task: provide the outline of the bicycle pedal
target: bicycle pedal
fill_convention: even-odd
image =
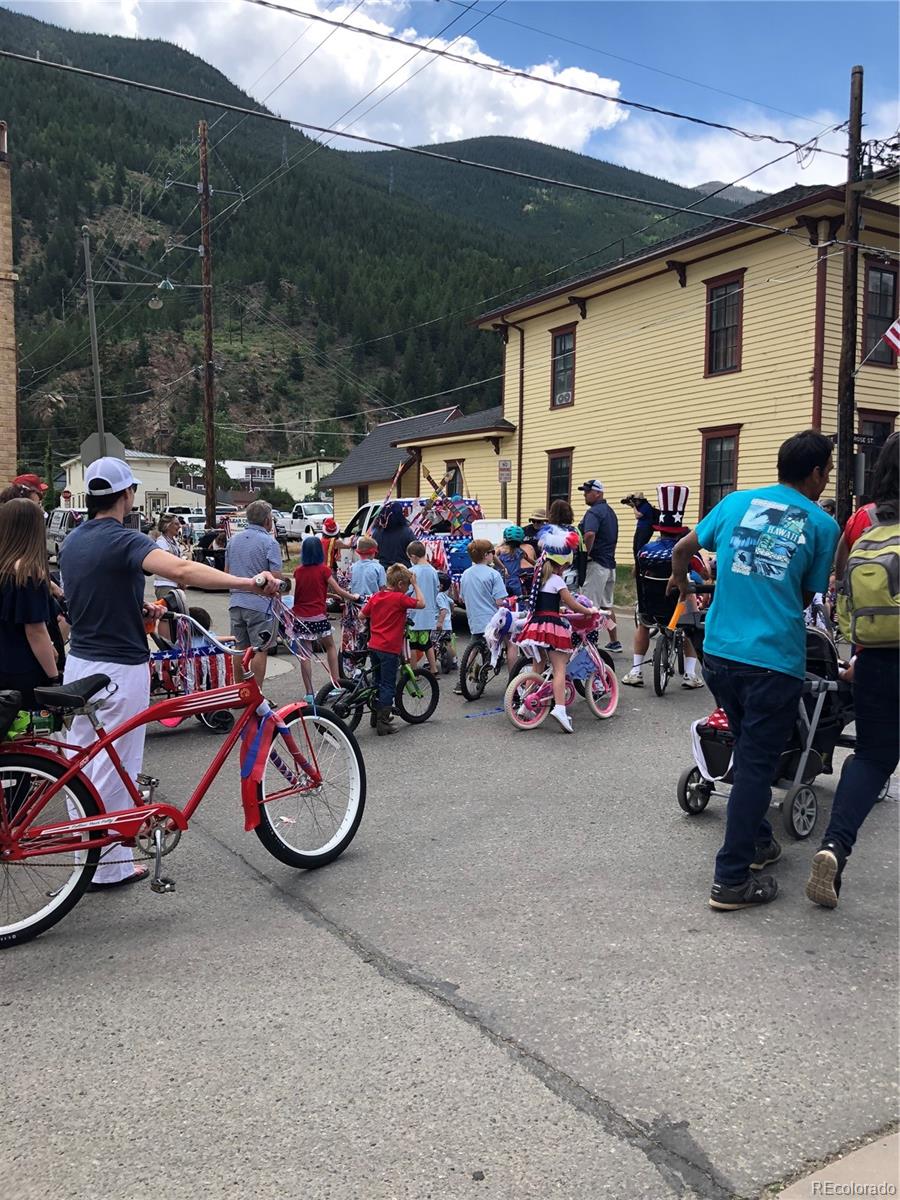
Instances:
[[[176,886],[174,880],[169,877],[160,876],[151,879],[150,886],[151,891],[158,894],[169,894],[175,891]]]

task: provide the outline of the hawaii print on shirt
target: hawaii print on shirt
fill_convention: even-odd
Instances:
[[[806,542],[805,529],[810,513],[798,506],[767,499],[754,498],[732,534],[730,545],[733,552],[731,572],[744,576],[759,575],[772,580],[784,579],[797,547]]]

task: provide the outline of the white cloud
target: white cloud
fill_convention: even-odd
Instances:
[[[339,31],[327,38],[331,27],[231,0],[210,3],[126,0],[46,0],[40,3],[15,3],[19,10],[72,28],[167,39],[200,56],[261,101],[311,50],[313,56],[273,94],[267,105],[282,115],[299,117],[319,126],[332,126],[347,109],[353,108],[341,125],[370,136],[406,144],[431,143],[496,133],[527,137],[581,152],[592,136],[625,120],[629,114],[619,106],[532,82],[500,76],[350,32]],[[323,0],[304,0],[303,7],[341,21],[422,42],[429,38],[409,22],[410,6],[386,1],[353,11],[350,2],[328,8]],[[544,62],[513,65],[547,78],[570,82],[615,96],[619,91],[619,82],[582,69]],[[441,38],[430,43],[493,64],[500,62],[481,51],[475,37],[460,36],[472,23],[465,15]],[[397,74],[360,107],[354,107],[362,96],[397,69]],[[272,62],[297,39],[297,43],[274,67]]]
[[[640,114],[609,136],[593,138],[590,152],[642,171],[689,186],[715,180],[735,181],[764,163],[786,152],[788,148],[766,141],[751,141],[723,131],[691,128],[671,120]],[[781,162],[748,177],[742,186],[772,192],[800,183],[838,183],[846,178],[846,159],[820,153],[811,154],[801,167],[796,155],[790,152]],[[721,121],[749,131],[760,130],[804,144],[820,130],[836,125],[846,118],[826,111],[811,114],[815,124],[795,119],[776,118],[760,109],[747,108],[721,116]],[[866,114],[864,137],[884,137],[898,126],[897,102],[876,103]],[[825,149],[846,152],[846,131],[823,136],[817,144]]]

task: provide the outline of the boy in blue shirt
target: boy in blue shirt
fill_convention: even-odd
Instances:
[[[835,521],[816,504],[827,484],[833,464],[831,440],[815,430],[807,430],[788,439],[778,450],[778,485],[730,493],[674,548],[671,586],[687,594],[689,561],[702,547],[717,554],[716,592],[705,624],[704,675],[719,705],[724,708],[735,740],[733,785],[728,801],[725,840],[718,854],[709,905],[716,910],[733,910],[772,901],[778,892],[774,878],[750,874],[776,861],[782,853],[766,817],[778,761],[795,724],[805,671],[805,625],[802,612],[814,593],[826,590],[839,531]]]
[[[419,540],[408,543],[407,550],[413,576],[425,600],[425,607],[411,613],[411,627],[409,635],[412,665],[416,666],[424,653],[430,670],[437,677],[438,670],[434,644],[434,633],[437,626],[438,613],[439,577],[434,567],[426,561],[426,548]]]
[[[475,539],[466,547],[473,564],[462,573],[459,584],[460,601],[465,606],[470,633],[474,636],[483,633],[488,623],[507,598],[506,587],[500,573],[491,566],[495,552],[493,544],[485,539]],[[454,694],[462,694],[461,685],[457,684]]]
[[[366,596],[373,595],[386,587],[386,575],[384,567],[376,558],[377,544],[372,538],[363,535],[357,540],[356,549],[358,558],[351,567],[350,590],[354,594]]]

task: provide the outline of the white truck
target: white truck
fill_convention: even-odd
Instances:
[[[321,535],[323,524],[326,517],[333,516],[333,507],[329,502],[298,502],[283,522],[285,537],[292,539],[300,539],[311,534]]]

